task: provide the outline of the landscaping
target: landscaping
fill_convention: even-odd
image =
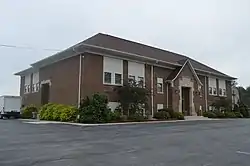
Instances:
[[[106,95],[102,94],[93,94],[92,96],[83,98],[79,107],[65,105],[52,103],[47,104],[38,109],[32,106],[25,107],[22,113],[22,118],[32,118],[34,113],[38,113],[41,120],[58,121],[67,122],[90,123],[106,123],[129,122],[137,122],[157,120],[184,120],[183,114],[169,109],[167,110],[161,110],[155,113],[154,119],[149,119],[149,117],[146,110],[148,110],[148,98],[150,94],[149,90],[140,85],[143,83],[138,83],[134,81],[130,81],[130,82],[121,87],[116,88],[115,90],[118,96],[118,102],[121,104],[116,109],[112,111],[108,106],[108,99]]]
[[[204,117],[213,118],[250,118],[250,114],[248,108],[244,104],[239,102],[238,104],[233,107],[235,109],[233,109],[227,101],[223,99],[224,100],[219,100],[212,105],[214,108],[214,110],[205,112],[203,114]],[[224,109],[221,109],[222,108]]]

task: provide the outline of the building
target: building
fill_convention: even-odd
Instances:
[[[150,107],[149,112],[151,115],[159,109],[171,107],[176,111],[184,111],[186,115],[197,115],[197,112],[208,109],[213,102],[221,98],[226,98],[232,101],[232,95],[231,82],[234,78],[201,63],[186,56],[160,49],[105,34],[99,33],[65,50],[40,61],[33,63],[30,68],[15,74],[21,77],[20,92],[23,105],[33,104],[38,105],[42,105],[49,102],[78,105],[82,97],[98,92],[107,94],[109,101],[109,105],[113,110],[118,104],[116,94],[113,89],[117,86],[121,86],[130,79],[143,80],[146,88],[150,89],[152,93],[149,103]]]

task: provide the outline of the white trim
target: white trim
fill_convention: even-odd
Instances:
[[[189,63],[192,72],[199,84],[203,86],[203,85],[200,80],[195,71],[192,65],[189,60],[186,60],[186,61],[181,68],[177,74],[173,80],[172,78],[172,81],[176,80],[179,75],[182,71],[188,62],[188,65]]]
[[[87,44],[81,43],[83,44],[79,44],[81,45],[90,47],[97,48],[109,51],[120,53],[129,55],[137,57],[146,59],[151,60],[158,62],[161,62],[170,64],[178,66],[182,66],[181,65],[177,63],[173,63],[157,59],[144,56],[132,53],[121,51],[115,49],[107,48],[99,46],[98,46]]]

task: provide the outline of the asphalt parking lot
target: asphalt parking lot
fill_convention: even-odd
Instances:
[[[37,124],[28,124],[18,120],[0,120],[0,166],[84,166],[181,166],[250,166],[250,120],[231,120],[183,122],[173,123],[151,124],[127,125],[114,126],[84,127],[67,125],[51,124],[35,125]]]

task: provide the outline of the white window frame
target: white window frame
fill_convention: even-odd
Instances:
[[[163,94],[164,93],[163,82],[163,78],[158,77],[157,80],[157,86],[156,84],[157,88],[156,86],[157,90],[158,95],[159,94]],[[158,84],[162,85],[161,86],[161,91],[158,91]]]
[[[209,95],[213,95],[213,87],[209,87]],[[211,91],[210,92],[210,90],[211,90]]]
[[[114,75],[114,85],[123,85],[123,74],[121,73],[115,72]],[[121,76],[121,83],[116,83],[116,74],[122,75]],[[112,83],[112,78],[111,81]]]
[[[128,81],[130,84],[132,80],[135,81],[135,76],[133,75],[129,75],[128,77]]]
[[[138,82],[139,87],[143,88],[144,86],[145,88],[145,82],[144,77],[140,76],[138,76]],[[139,85],[140,83],[140,81],[142,81],[142,85]]]
[[[213,91],[213,95],[216,95],[214,96],[218,95],[218,91],[217,87],[213,87]],[[215,92],[216,90],[216,93],[214,93]]]
[[[106,71],[104,71],[103,74],[103,84],[113,85],[112,84],[112,72]],[[105,73],[109,73],[111,78],[110,77],[110,82],[106,82],[105,77]]]

